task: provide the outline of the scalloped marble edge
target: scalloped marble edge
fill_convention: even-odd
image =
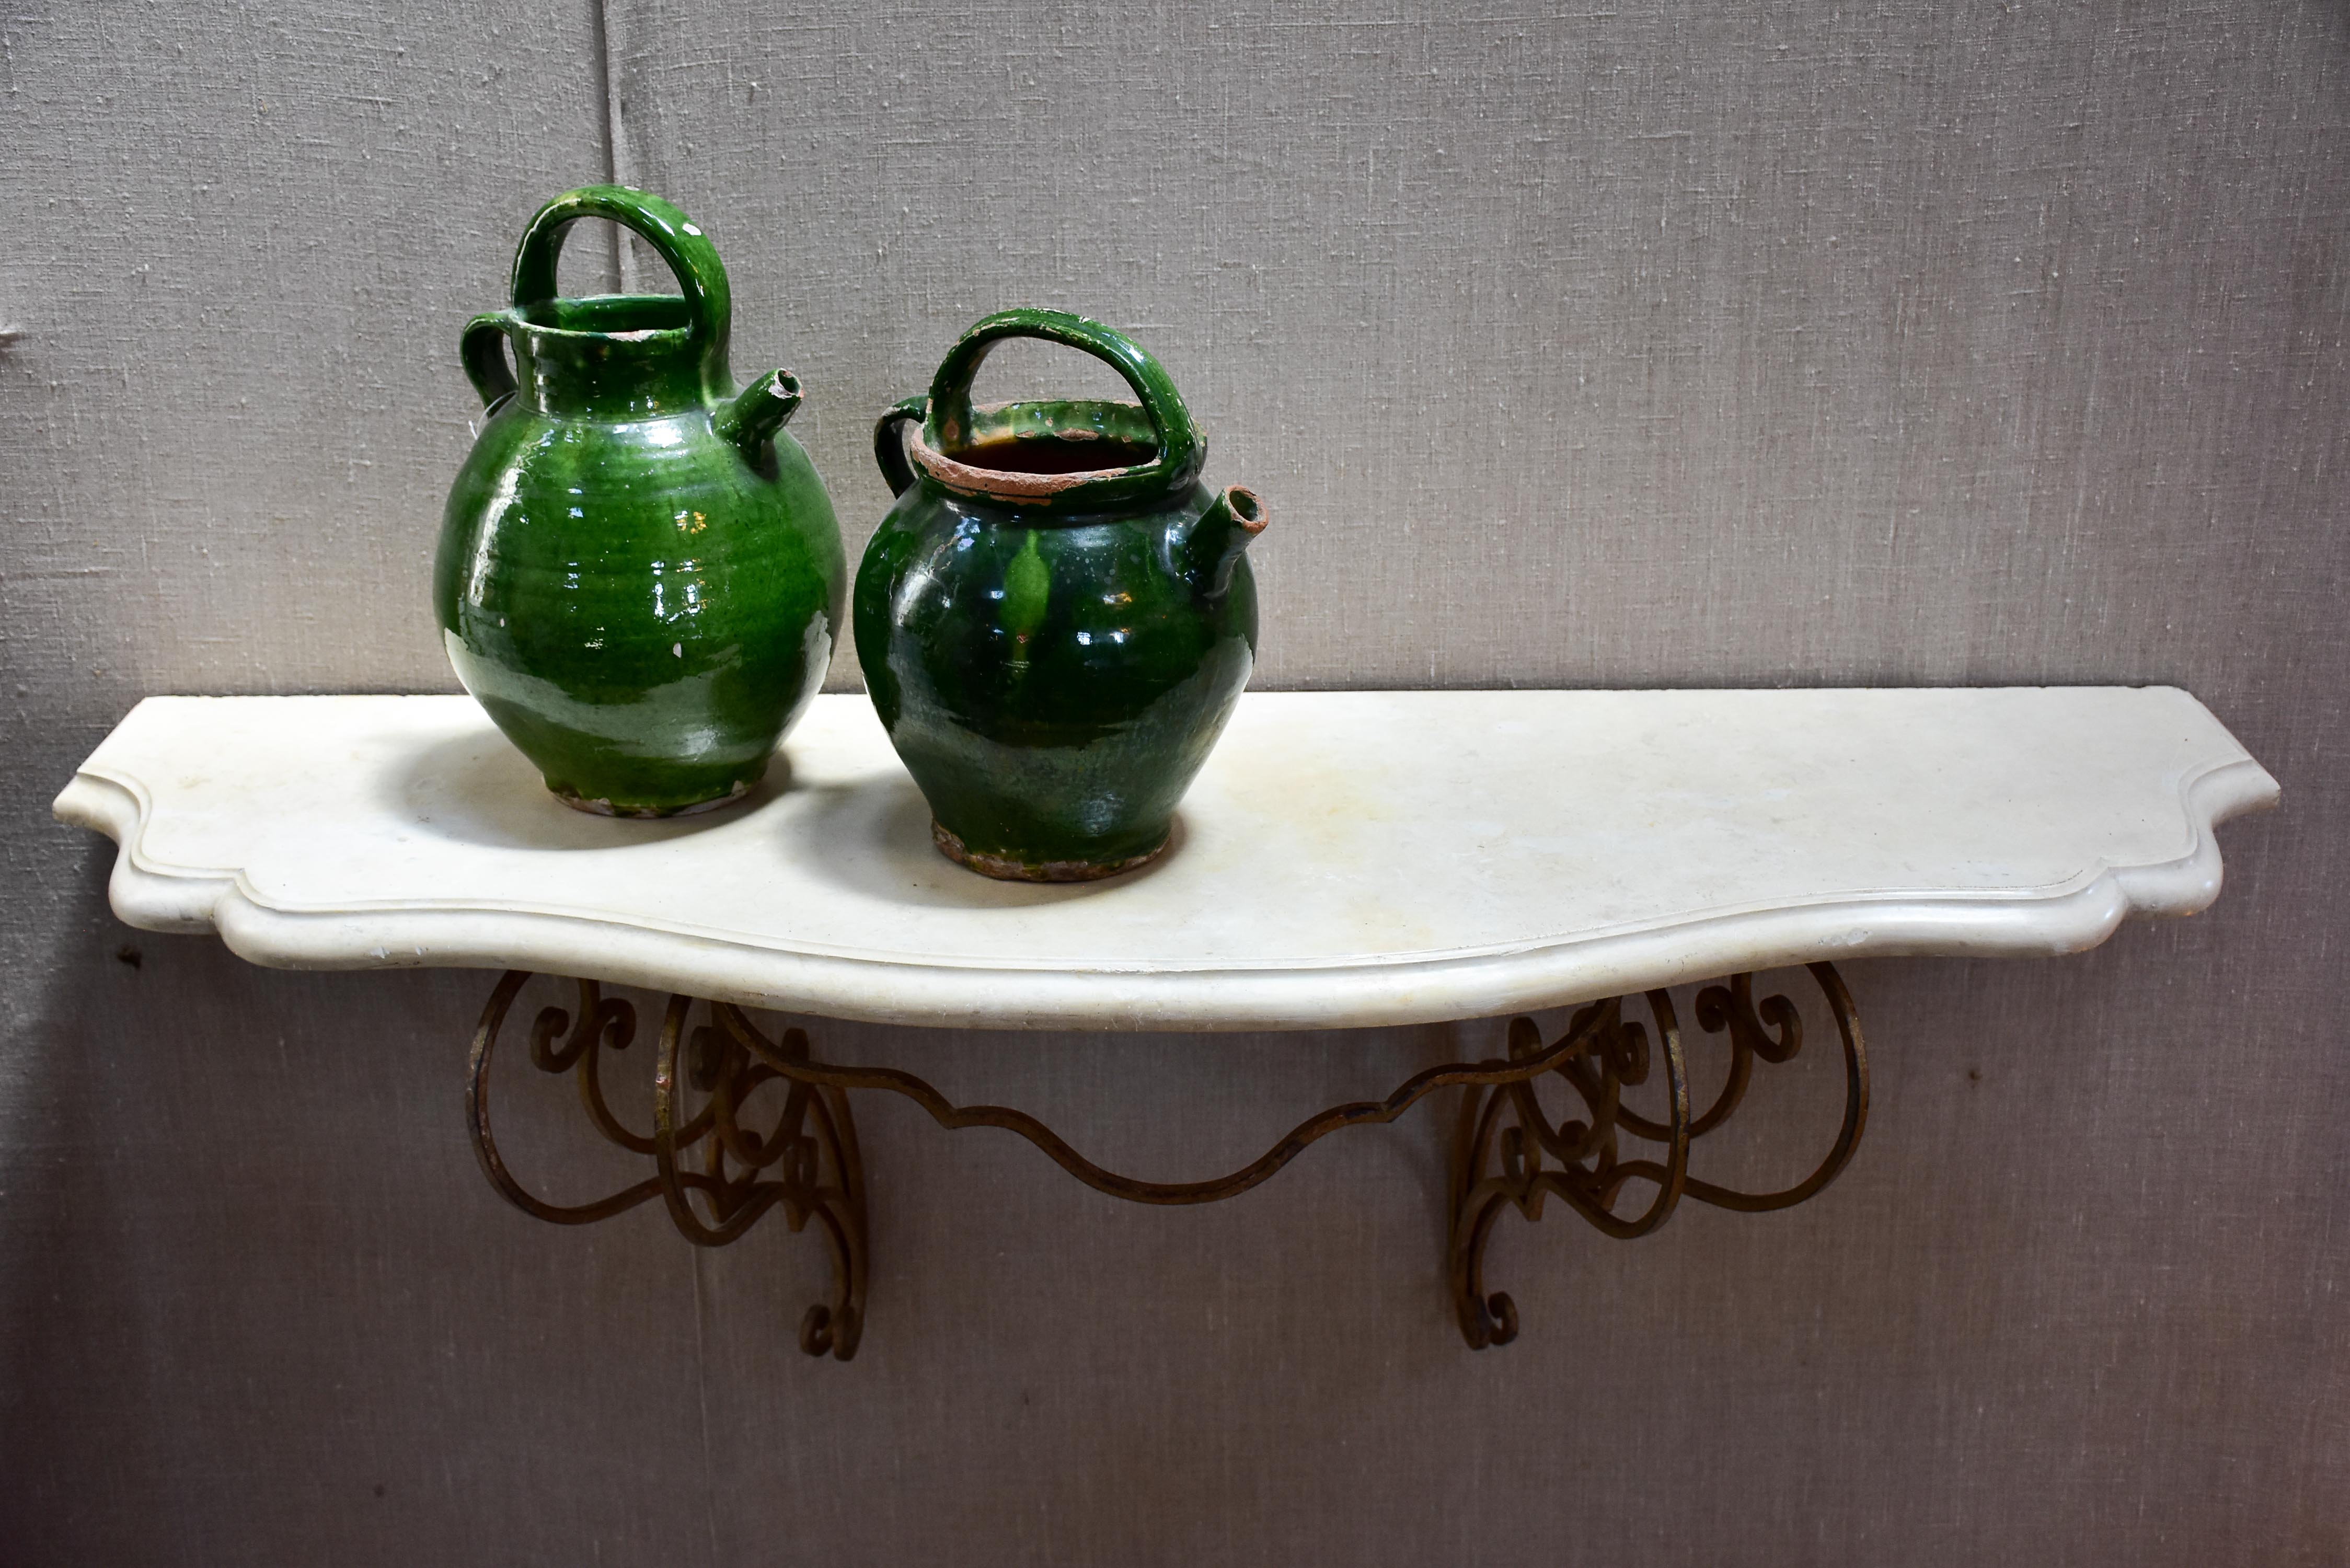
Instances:
[[[1881,956],[2050,957],[2098,946],[2127,918],[2191,916],[2216,900],[2223,877],[2215,827],[2236,815],[2276,805],[2281,788],[2258,763],[2245,758],[2217,764],[2182,783],[2182,805],[2195,838],[2190,853],[2171,862],[2104,867],[2084,883],[2045,895],[1848,898],[1687,919],[1501,953],[1355,966],[1167,970],[997,968],[795,953],[572,915],[505,911],[368,909],[329,913],[276,909],[255,898],[239,871],[146,866],[139,845],[151,804],[129,784],[86,772],[76,774],[53,805],[58,820],[102,832],[120,846],[109,898],[126,924],[160,932],[217,932],[234,953],[262,966],[290,969],[520,968],[816,1016],[931,1027],[1200,1032],[1374,1027],[1493,1016],[1821,960]]]

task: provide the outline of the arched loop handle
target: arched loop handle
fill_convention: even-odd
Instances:
[[[1130,471],[1129,483],[1180,483],[1196,474],[1203,455],[1199,433],[1180,396],[1159,362],[1128,337],[1099,321],[1064,312],[1035,308],[1015,308],[985,317],[964,333],[939,366],[929,398],[930,432],[938,450],[951,452],[968,444],[974,428],[970,390],[978,369],[996,343],[1012,337],[1039,337],[1085,351],[1110,364],[1135,392],[1159,441],[1159,457],[1150,464]]]
[[[920,396],[904,400],[883,413],[877,421],[873,432],[875,460],[894,495],[901,495],[915,483],[916,474],[906,454],[902,425],[924,419],[928,401]]]
[[[476,316],[466,325],[461,341],[461,360],[466,375],[483,400],[485,410],[493,413],[517,390],[517,384],[508,362],[507,317],[503,312]]]
[[[546,202],[532,219],[517,248],[513,272],[512,304],[526,317],[557,296],[556,265],[565,235],[571,225],[582,218],[601,218],[622,225],[645,239],[671,267],[680,285],[689,314],[689,336],[707,358],[724,354],[731,332],[731,291],[726,273],[713,244],[681,209],[656,195],[622,186],[597,185],[567,192]]]

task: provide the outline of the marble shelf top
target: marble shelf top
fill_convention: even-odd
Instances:
[[[2045,955],[2093,947],[2127,917],[2199,911],[2220,888],[2216,823],[2277,801],[2278,784],[2195,699],[2176,688],[1251,693],[1181,810],[1175,848],[1155,867],[1098,884],[1052,887],[992,882],[946,861],[930,845],[927,812],[861,695],[823,696],[792,732],[766,783],[740,806],[672,822],[611,821],[564,808],[465,696],[149,699],[86,762],[54,809],[120,844],[110,898],[122,919],[151,930],[213,931],[251,961],[289,968],[510,967],[602,979],[809,1014],[945,1026],[1194,1030],[1367,1026],[1489,1015],[1822,958],[1879,954]]]

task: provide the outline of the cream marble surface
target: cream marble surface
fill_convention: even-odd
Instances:
[[[218,934],[252,961],[284,967],[523,966],[843,1018],[973,1026],[1201,1030],[1366,1025],[1478,1016],[1823,957],[1870,954],[2052,954],[2095,946],[2127,917],[2199,911],[2221,885],[2215,824],[2276,801],[2279,787],[2194,698],[2176,689],[1252,693],[1182,808],[1176,849],[1156,867],[1098,885],[1051,888],[991,882],[943,860],[929,844],[926,811],[861,695],[823,696],[794,732],[766,784],[740,807],[671,823],[613,822],[565,809],[466,697],[152,698],[132,711],[57,800],[57,815],[117,839],[112,905],[133,926]]]

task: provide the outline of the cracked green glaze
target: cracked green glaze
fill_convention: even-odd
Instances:
[[[460,680],[567,803],[620,815],[669,815],[739,797],[761,778],[779,739],[822,683],[845,605],[846,559],[830,502],[804,450],[782,427],[800,402],[800,384],[786,371],[769,372],[737,395],[726,358],[732,300],[724,270],[712,244],[679,208],[645,192],[603,185],[558,195],[534,217],[515,254],[511,308],[476,317],[464,331],[461,357],[490,415],[449,495],[435,566],[434,602],[445,649]],[[676,272],[682,296],[556,297],[556,264],[565,232],[581,217],[608,218],[643,234]]]
[[[1164,369],[1135,343],[1099,323],[1057,312],[1019,309],[986,318],[965,334],[941,366],[929,397],[899,403],[876,425],[876,457],[899,497],[863,556],[854,597],[855,634],[870,695],[893,744],[931,805],[941,849],[987,875],[1040,880],[1083,880],[1139,866],[1167,846],[1173,811],[1224,727],[1253,668],[1257,626],[1255,588],[1243,550],[1266,520],[1257,497],[1237,486],[1213,493],[1199,481],[1205,447]],[[1142,402],[1045,401],[973,408],[970,382],[990,346],[1008,336],[1041,337],[1097,354],[1120,371]]]

